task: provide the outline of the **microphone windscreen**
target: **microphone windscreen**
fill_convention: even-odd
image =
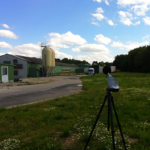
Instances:
[[[111,73],[111,67],[109,66],[105,66],[103,69],[103,73],[107,75],[109,73]]]

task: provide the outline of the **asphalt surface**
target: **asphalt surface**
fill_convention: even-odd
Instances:
[[[64,96],[66,96],[81,92],[82,90],[82,86],[78,86],[82,84],[82,82],[79,78],[83,75],[79,75],[77,76],[63,76],[51,77],[56,81],[50,83],[42,84],[30,85],[6,87],[0,88],[0,107],[14,107],[14,106],[30,104],[39,102],[56,98]]]

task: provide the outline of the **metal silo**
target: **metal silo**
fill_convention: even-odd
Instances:
[[[52,52],[52,69],[51,71],[52,73],[55,67],[55,51],[52,49],[51,48]]]
[[[43,68],[47,76],[49,75],[47,74],[51,74],[55,66],[54,65],[54,61],[53,61],[55,56],[54,55],[54,50],[50,48],[46,47],[42,50],[42,60]]]
[[[55,67],[55,52],[52,48],[53,53],[52,54],[52,66]]]

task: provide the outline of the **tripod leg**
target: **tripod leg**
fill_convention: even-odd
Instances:
[[[112,99],[111,100],[112,96],[110,94],[108,98],[110,111],[111,121],[111,128],[112,136],[113,150],[115,150],[115,146],[114,135],[115,132],[113,128],[113,118],[112,111],[112,107],[111,103]]]
[[[107,129],[109,132],[109,127],[110,115],[110,108],[109,99],[108,101],[108,125]]]
[[[112,103],[114,110],[117,121],[121,135],[125,149],[126,150],[127,150],[125,143],[125,142],[122,132],[121,126],[119,122],[118,116],[116,111],[113,99],[113,96],[112,99]]]
[[[94,130],[99,118],[105,103],[108,96],[109,95],[106,95],[103,103],[98,115],[94,124],[93,123],[93,127],[87,142],[85,146],[84,150],[86,150],[88,144],[92,135]]]

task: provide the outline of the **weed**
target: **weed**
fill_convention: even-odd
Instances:
[[[63,130],[61,137],[68,137],[69,136],[71,131],[70,130],[70,129],[65,127]]]
[[[61,120],[65,117],[61,114],[57,114],[59,115],[55,116],[55,119],[57,120]]]

